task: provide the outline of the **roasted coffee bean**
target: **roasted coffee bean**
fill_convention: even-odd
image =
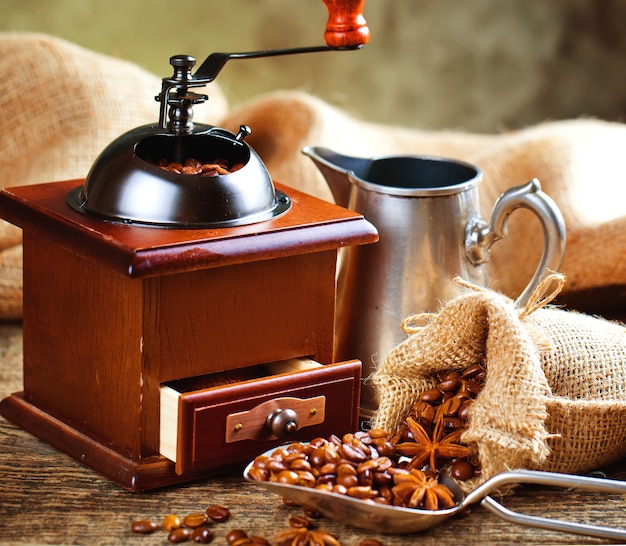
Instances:
[[[467,421],[467,420],[469,413],[469,409],[472,403],[472,399],[467,399],[462,402],[462,403],[457,414],[458,417],[463,421]]]
[[[207,544],[211,542],[214,538],[214,532],[209,528],[205,524],[194,529],[191,535],[191,541],[198,543]]]
[[[331,434],[328,439],[329,442],[339,447],[341,446],[343,442],[342,441],[337,435],[333,434]]]
[[[464,481],[468,480],[474,476],[474,466],[467,461],[463,460],[453,463],[450,469],[450,473],[452,477],[458,480]]]
[[[332,444],[327,444],[325,448],[324,457],[326,464],[339,464],[341,460],[341,457],[339,453],[337,448]]]
[[[373,440],[372,444],[375,449],[381,457],[385,457],[390,458],[395,455],[395,447],[390,441],[385,438],[377,438]]]
[[[238,540],[244,538],[248,538],[247,532],[243,530],[239,529],[235,529],[230,531],[226,534],[226,540],[229,545],[235,544],[234,543]]]
[[[343,474],[341,475],[337,475],[335,480],[336,484],[348,488],[355,486],[360,485],[360,481],[356,474]]]
[[[285,484],[294,485],[298,480],[298,473],[292,470],[281,470],[276,476],[276,482]]]
[[[168,540],[173,543],[180,543],[188,541],[191,537],[192,533],[192,530],[184,527],[180,527],[173,530],[169,532],[168,536]]]
[[[461,405],[461,400],[455,397],[451,397],[453,398],[448,399],[445,403],[441,405],[443,416],[448,417],[452,417],[456,416]]]
[[[332,489],[333,485],[336,485],[337,476],[334,474],[326,474],[317,477],[315,487],[328,488]]]
[[[297,479],[295,484],[305,487],[314,487],[316,483],[316,479],[314,475],[310,472],[306,471],[298,471],[297,474]]]
[[[326,463],[319,468],[319,474],[322,475],[336,475],[338,466],[336,463]]]
[[[377,472],[384,472],[388,470],[393,467],[393,462],[390,457],[383,456],[379,456],[379,457],[375,459],[375,465],[373,470]]]
[[[250,477],[255,480],[260,481],[269,481],[270,473],[269,469],[255,466],[252,466],[249,471]]]
[[[350,444],[345,443],[340,446],[339,450],[342,456],[351,461],[358,462],[362,462],[367,460],[368,456],[366,452],[357,447]]]
[[[348,488],[341,484],[336,484],[333,486],[331,486],[331,491],[338,494],[347,495]]]
[[[347,488],[347,495],[355,498],[364,499],[370,498],[372,495],[372,486],[354,486]]]
[[[371,429],[366,433],[370,436],[369,437],[375,440],[375,439],[386,438],[388,435],[387,431],[383,429]]]
[[[309,457],[309,463],[314,467],[319,467],[325,463],[325,450],[321,447],[315,447],[311,453]]]
[[[312,468],[311,464],[306,459],[302,458],[296,460],[291,463],[290,468],[291,470],[300,471],[310,471]]]
[[[417,417],[418,422],[423,423],[431,424],[435,418],[436,412],[435,407],[426,401],[420,400],[412,407],[411,414]]]
[[[485,369],[479,364],[473,364],[468,367],[462,371],[461,375],[462,379],[468,379],[475,378],[484,379],[485,373]]]
[[[357,479],[358,485],[372,487],[374,484],[374,476],[372,470],[368,468],[358,473]]]
[[[288,522],[291,527],[296,528],[309,528],[311,523],[307,518],[300,516],[293,516],[289,518]]]
[[[206,524],[207,522],[207,515],[204,513],[195,513],[193,514],[189,514],[183,517],[183,522],[184,526],[191,528],[196,528]]]
[[[373,486],[378,489],[392,482],[392,477],[390,473],[386,470],[381,472],[379,471],[373,472],[372,478],[373,476]]]
[[[306,454],[300,449],[294,449],[293,445],[290,446],[290,450],[285,452],[283,456],[283,461],[287,466],[291,468],[293,464],[299,461],[306,459]]]
[[[209,506],[205,511],[206,515],[212,520],[216,522],[224,522],[230,518],[231,514],[229,509],[220,505],[215,504]]]
[[[449,371],[438,374],[438,381],[437,388],[443,392],[447,392],[456,391],[460,384],[460,374],[455,371]]]
[[[443,392],[436,388],[432,388],[424,391],[419,395],[419,400],[431,403],[435,402],[439,402],[443,397]]]
[[[345,462],[347,463],[342,463],[336,466],[335,472],[338,476],[343,475],[348,475],[357,476],[357,468],[353,464]]]
[[[277,472],[288,469],[284,461],[276,459],[271,459],[271,460],[267,462],[266,467],[270,472]]]
[[[148,534],[152,533],[159,528],[159,524],[154,521],[150,520],[139,520],[132,523],[131,528],[132,532],[137,533],[144,534]]]
[[[482,389],[484,385],[481,381],[473,379],[463,382],[463,390],[471,395],[477,395]]]
[[[168,514],[164,519],[162,523],[162,527],[167,531],[171,531],[182,527],[183,523],[179,516],[172,514]]]
[[[450,429],[455,430],[463,428],[463,424],[462,420],[457,417],[443,417],[442,420],[443,427],[446,429]]]
[[[371,438],[363,431],[359,431],[353,434],[348,434],[344,435],[343,440],[344,444],[349,444],[361,451],[365,453],[370,453],[370,450],[368,446],[371,442]],[[363,440],[367,439],[367,441]]]

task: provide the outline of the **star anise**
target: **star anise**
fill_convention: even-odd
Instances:
[[[414,441],[403,442],[396,445],[397,453],[412,458],[407,467],[409,469],[420,469],[429,463],[431,472],[436,472],[437,458],[462,458],[470,456],[471,452],[469,448],[459,443],[462,430],[456,430],[446,435],[446,431],[441,420],[437,422],[431,438],[423,427],[411,417],[406,417],[406,424]]]
[[[275,538],[277,546],[341,546],[341,543],[333,536],[327,532],[321,529],[315,530],[305,527],[298,528],[290,528],[280,532]]]
[[[422,508],[428,510],[436,510],[450,508],[455,506],[456,502],[452,493],[449,488],[444,485],[439,483],[435,477],[430,477],[422,471],[417,469],[412,469],[405,472],[398,472],[394,474],[394,484],[392,491],[397,504],[410,508]]]

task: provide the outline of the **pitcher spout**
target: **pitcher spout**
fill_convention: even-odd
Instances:
[[[325,179],[329,186],[336,204],[347,208],[349,204],[351,189],[354,178],[362,175],[362,173],[367,171],[368,166],[372,161],[369,159],[346,156],[323,147],[304,147],[301,152],[311,158]]]

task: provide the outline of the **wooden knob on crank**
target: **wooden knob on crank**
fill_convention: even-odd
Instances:
[[[329,17],[326,27],[324,36],[326,44],[330,47],[355,47],[365,45],[369,40],[370,32],[362,12],[366,0],[323,0],[328,10]]]

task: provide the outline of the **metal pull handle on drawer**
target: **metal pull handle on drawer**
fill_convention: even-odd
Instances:
[[[226,429],[225,442],[227,443],[249,440],[265,441],[285,438],[305,428],[325,422],[326,402],[325,394],[310,398],[282,397],[269,399],[247,410],[230,414],[226,418]]]
[[[292,409],[282,409],[278,408],[271,412],[267,417],[266,424],[271,431],[277,438],[282,439],[289,437],[298,430],[298,413]]]

